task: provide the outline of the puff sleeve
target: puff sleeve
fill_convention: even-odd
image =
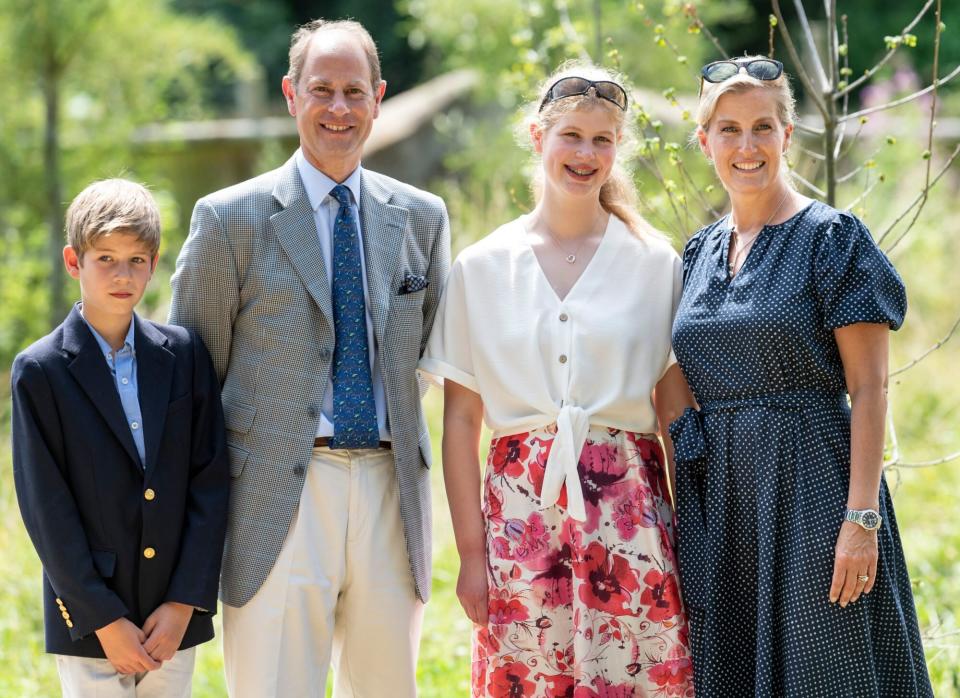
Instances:
[[[441,379],[449,379],[475,392],[480,393],[473,362],[472,340],[469,323],[467,291],[462,261],[458,259],[453,265],[441,298],[432,330],[423,356],[417,367],[424,372]]]
[[[690,238],[685,244],[682,256],[682,285],[685,286],[698,256],[707,229],[705,228],[699,231]]]
[[[824,328],[830,330],[860,322],[887,323],[893,331],[901,326],[906,312],[907,302],[904,284],[894,268],[860,220],[848,213],[838,213],[822,237],[814,259],[814,281]]]

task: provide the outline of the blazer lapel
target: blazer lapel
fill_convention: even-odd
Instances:
[[[168,340],[166,336],[147,322],[136,319],[135,344],[139,398],[144,431],[145,459],[145,479],[149,478],[155,466],[160,443],[164,428],[175,362],[175,356],[167,347]]]
[[[279,178],[273,192],[274,196],[283,208],[271,217],[271,222],[278,239],[291,263],[331,328],[333,327],[333,313],[330,295],[330,287],[316,228],[314,214],[299,174],[294,156],[281,168]]]
[[[96,340],[75,306],[64,323],[63,350],[74,357],[68,364],[68,369],[124,448],[139,470],[140,460],[111,372]]]
[[[368,290],[374,332],[379,346],[384,346],[385,329],[391,301],[398,290],[393,287],[400,261],[408,214],[407,209],[389,204],[390,193],[371,177],[362,171],[361,178],[360,213]]]

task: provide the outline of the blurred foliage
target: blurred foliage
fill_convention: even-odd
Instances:
[[[0,183],[0,325],[0,364],[9,365],[15,352],[29,340],[49,332],[50,278],[52,261],[48,252],[45,191],[51,177],[62,177],[64,204],[93,179],[124,174],[154,184],[163,179],[158,173],[142,170],[135,154],[134,134],[138,126],[154,121],[200,118],[209,112],[208,85],[215,81],[249,79],[260,69],[238,43],[232,30],[214,20],[180,16],[164,0],[100,0],[77,3],[66,0],[0,0],[0,166],[5,174]],[[62,113],[59,128],[61,147],[60,173],[45,173],[43,155],[44,113],[43,91],[50,80],[49,59],[58,62],[56,82]]]
[[[364,25],[374,38],[380,54],[384,79],[388,80],[389,94],[395,94],[416,85],[421,77],[421,53],[399,29],[404,25],[405,16],[393,4],[382,0],[321,0],[317,2],[297,0],[173,0],[173,7],[188,13],[204,16],[214,16],[233,26],[245,46],[255,54],[265,73],[265,80],[255,88],[278,109],[282,109],[279,85],[288,68],[288,52],[290,37],[296,27],[317,18],[334,19],[354,19]]]

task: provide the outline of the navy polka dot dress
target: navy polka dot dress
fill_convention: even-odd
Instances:
[[[684,290],[673,328],[674,351],[702,409],[688,411],[670,427],[678,461],[678,556],[684,600],[688,608],[698,698],[801,696],[905,698],[932,696],[909,581],[891,501],[885,482],[881,485],[878,577],[872,593],[845,608],[829,603],[836,539],[844,515],[849,481],[850,419],[843,369],[832,330],[857,322],[887,323],[897,330],[906,312],[906,296],[901,280],[859,219],[815,201],[783,224],[765,226],[738,274],[730,279],[727,270],[730,231],[727,217],[701,230],[688,242],[684,254]]]

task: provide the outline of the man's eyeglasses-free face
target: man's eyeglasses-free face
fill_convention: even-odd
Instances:
[[[587,94],[591,88],[595,89],[595,94],[599,97],[613,103],[626,112],[627,105],[627,95],[623,87],[613,81],[592,81],[585,78],[572,76],[562,78],[553,83],[547,91],[537,112],[541,112],[546,105],[559,99]]]
[[[779,61],[767,58],[757,58],[749,60],[720,60],[709,63],[701,69],[702,81],[713,83],[720,83],[733,77],[744,69],[749,76],[759,80],[770,81],[775,80],[783,74],[783,64]]]

